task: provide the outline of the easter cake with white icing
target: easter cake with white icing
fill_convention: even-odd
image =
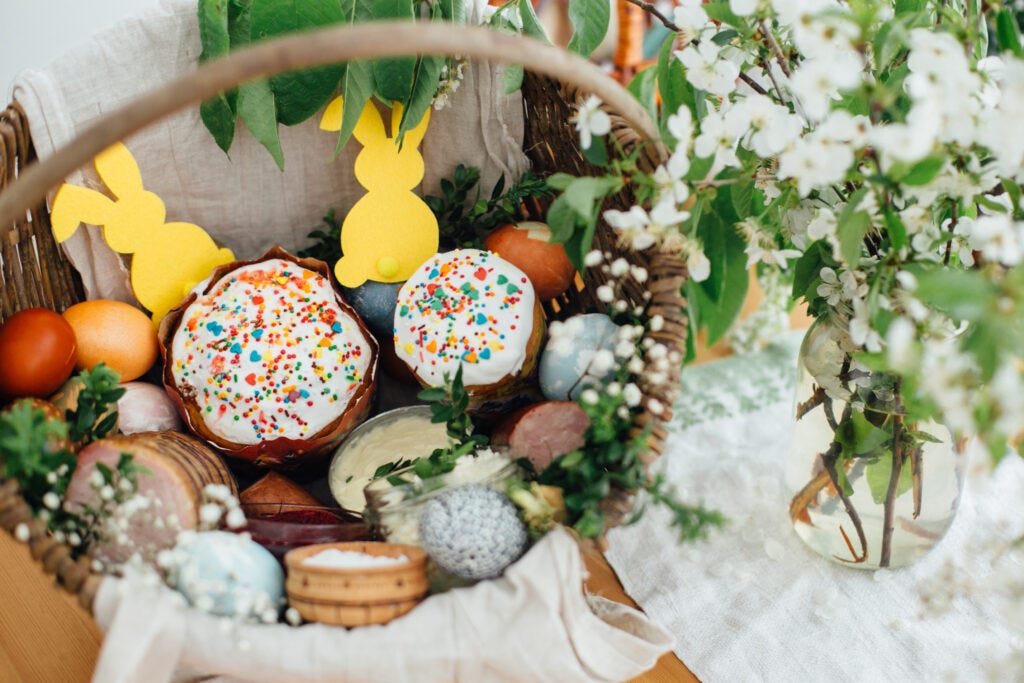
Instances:
[[[165,356],[164,383],[191,430],[223,451],[266,466],[281,465],[324,452],[368,415],[375,381],[378,346],[354,311],[337,293],[324,263],[307,259],[300,260],[276,248],[257,261],[238,262],[219,268],[170,315],[160,329]]]
[[[544,332],[544,317],[530,281],[522,271],[492,252],[473,249],[459,249],[430,257],[399,290],[394,320],[394,341],[396,356],[406,363],[423,385],[442,386],[445,374],[453,377],[461,363],[463,371],[463,382],[470,394],[478,397],[491,398],[533,373]]]

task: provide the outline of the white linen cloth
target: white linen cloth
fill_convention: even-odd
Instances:
[[[95,618],[106,635],[93,680],[97,683],[162,683],[191,680],[309,683],[361,682],[420,683],[558,682],[623,681],[649,669],[673,644],[670,636],[635,609],[595,596],[586,597],[580,588],[584,570],[576,542],[564,529],[557,529],[544,537],[498,579],[432,596],[407,614],[385,625],[348,629],[312,624],[302,626],[233,624],[186,607],[170,589],[137,579],[105,579],[94,604]]]
[[[353,162],[361,147],[353,138],[335,158],[336,134],[319,130],[320,113],[294,127],[279,126],[285,161],[284,173],[239,121],[229,157],[220,150],[200,120],[198,106],[191,106],[142,130],[124,141],[138,162],[145,188],[156,193],[167,204],[167,221],[196,223],[241,259],[256,258],[275,244],[293,252],[308,245],[307,236],[331,207],[341,218],[366,191],[354,179]],[[26,70],[14,81],[13,96],[25,109],[38,155],[44,159],[71,141],[99,117],[117,109],[150,90],[196,68],[201,49],[196,14],[196,0],[160,0],[157,4],[99,33],[43,68]],[[524,125],[521,93],[504,96],[500,68],[486,63],[470,63],[464,70],[464,78],[444,109],[434,111],[421,148],[426,168],[419,194],[440,195],[440,179],[451,177],[459,162],[481,170],[480,190],[486,197],[502,174],[509,185],[530,166],[522,150]],[[123,260],[106,246],[98,229],[82,227],[63,245],[70,262],[80,271],[88,298],[111,298],[134,302]],[[67,181],[104,190],[91,166],[71,175]],[[467,0],[469,21],[479,20],[486,1]]]
[[[941,574],[947,562],[974,553],[988,541],[1020,535],[1024,518],[1024,463],[1008,456],[992,477],[969,478],[953,528],[929,555],[908,568],[871,571],[844,567],[823,558],[804,545],[790,525],[783,473],[794,411],[797,335],[763,352],[686,369],[672,433],[664,455],[656,465],[689,501],[701,501],[729,517],[728,527],[712,533],[708,542],[679,546],[664,514],[653,508],[635,525],[612,530],[606,555],[626,589],[650,618],[669,629],[678,641],[675,651],[697,677],[709,683],[743,681],[978,681],[1015,647],[1021,651],[1020,633],[1011,633],[989,596],[954,600],[947,615],[934,617],[924,610],[921,583]],[[992,568],[981,563],[969,563],[969,578],[983,585]]]

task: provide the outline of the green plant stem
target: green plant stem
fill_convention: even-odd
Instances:
[[[958,202],[954,202],[952,206],[952,215],[948,231],[951,237],[946,241],[943,264],[948,266],[951,258],[951,254],[953,239],[953,235],[959,219],[959,215],[958,211],[959,207]]]
[[[892,443],[892,467],[884,504],[882,541],[880,554],[879,567],[886,567],[890,566],[891,554],[892,536],[894,528],[895,500],[898,494],[899,482],[904,462],[902,444],[903,416],[898,413],[894,416]],[[897,381],[894,388],[895,392],[899,394],[901,382]]]
[[[832,484],[836,489],[847,513],[856,531],[861,548],[860,556],[853,552],[853,559],[849,560],[833,555],[839,561],[857,564],[862,563],[868,559],[868,548],[866,534],[858,512],[850,499],[846,494],[838,478],[836,464],[842,447],[837,441],[833,441],[828,451],[820,456],[823,464],[828,473]]]
[[[630,3],[642,9],[658,19],[664,26],[675,33],[679,33],[683,30],[673,22],[666,16],[653,4],[639,0],[626,0]]]

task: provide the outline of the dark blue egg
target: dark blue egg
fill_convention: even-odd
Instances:
[[[384,283],[368,280],[363,285],[353,288],[341,287],[344,298],[354,309],[377,339],[390,339],[393,333],[394,315],[397,299],[397,294],[403,283]]]

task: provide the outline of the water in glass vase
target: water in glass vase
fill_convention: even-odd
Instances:
[[[910,420],[902,400],[900,378],[859,367],[844,350],[843,333],[828,324],[814,325],[802,347],[795,427],[785,473],[786,489],[791,493],[790,518],[799,536],[818,553],[837,562],[860,568],[896,567],[912,563],[930,550],[943,536],[954,519],[962,486],[962,460],[946,428],[935,423]]]

